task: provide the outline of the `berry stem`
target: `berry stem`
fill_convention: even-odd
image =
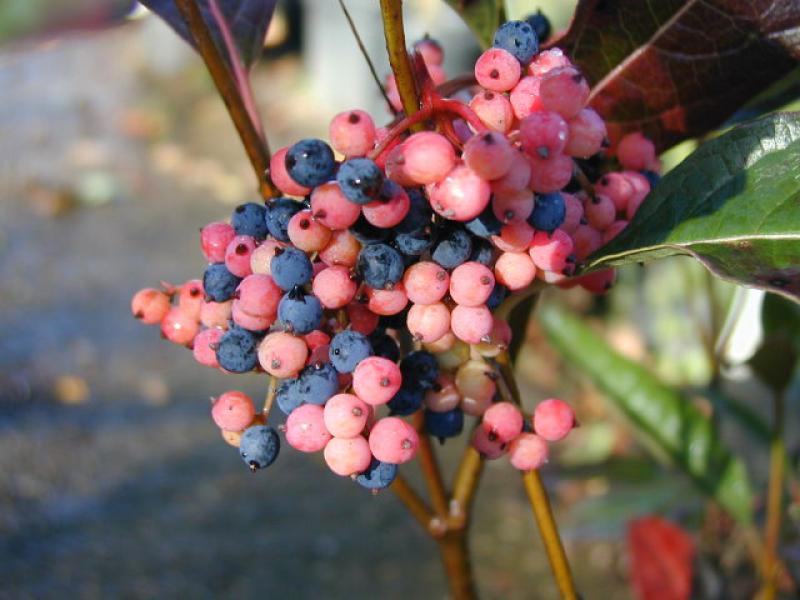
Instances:
[[[455,100],[447,99],[439,97],[435,97],[431,99],[431,104],[435,113],[448,112],[457,115],[465,121],[478,133],[484,133],[489,130],[480,119],[467,105]]]
[[[402,0],[380,0],[380,4],[383,23],[384,34],[389,60],[396,82],[401,101],[406,115],[412,115],[420,109],[418,93],[410,59],[407,51],[403,21]]]
[[[481,477],[484,464],[479,453],[469,442],[465,448],[462,458],[455,475],[449,509],[448,525],[449,529],[466,529],[468,526],[471,508]]]
[[[413,416],[413,424],[419,433],[418,455],[421,470],[426,483],[435,514],[445,523],[448,513],[448,507],[447,494],[435,452],[432,448],[429,435],[425,431],[422,411],[417,411]]]
[[[400,135],[406,131],[413,128],[417,124],[431,117],[433,113],[432,108],[424,108],[410,116],[406,116],[392,127],[387,134],[381,141],[370,153],[368,157],[373,160],[377,160],[386,150],[393,141]]]
[[[392,483],[390,488],[396,495],[422,527],[433,537],[442,535],[442,528],[439,519],[436,518],[432,511],[402,476],[398,474]]]
[[[242,92],[215,43],[208,27],[202,15],[196,0],[176,0],[176,5],[187,24],[197,45],[200,54],[208,69],[214,83],[230,114],[257,178],[260,194],[265,200],[277,196],[278,192],[268,177],[269,159],[270,155],[267,140],[259,134],[259,127],[252,120],[257,117],[251,115],[242,96]]]

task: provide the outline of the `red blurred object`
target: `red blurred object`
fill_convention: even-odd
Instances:
[[[656,516],[651,516],[631,521],[629,525],[627,539],[630,555],[630,572],[631,584],[638,599],[645,600],[685,600],[690,598],[692,585],[693,561],[695,554],[694,542],[686,532],[676,525]]]

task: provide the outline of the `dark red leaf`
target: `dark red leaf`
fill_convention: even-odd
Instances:
[[[568,32],[552,43],[567,50],[593,85],[590,103],[608,122],[612,141],[630,130],[640,130],[653,139],[661,151],[687,138],[699,136],[719,126],[741,106],[771,83],[788,74],[800,58],[800,3],[783,0],[580,0]]]
[[[650,516],[631,521],[628,531],[628,544],[630,556],[631,583],[637,597],[643,600],[687,600],[691,596],[692,564],[695,553],[694,543],[688,534],[679,527],[657,516]]]

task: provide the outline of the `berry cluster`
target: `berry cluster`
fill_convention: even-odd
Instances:
[[[281,429],[289,446],[304,452],[322,451],[331,470],[375,491],[392,483],[399,465],[413,459],[422,432],[444,440],[462,433],[465,414],[480,418],[471,442],[488,459],[508,453],[512,464],[523,471],[538,468],[547,458],[547,442],[561,440],[575,424],[571,408],[559,399],[542,401],[530,420],[512,403],[499,400],[497,358],[511,342],[510,326],[492,313],[507,297],[537,280],[602,292],[612,283],[613,271],[571,278],[575,265],[623,229],[649,191],[657,164],[653,144],[637,133],[621,139],[615,154],[624,171],[596,174],[589,168],[607,157],[606,127],[597,113],[585,106],[590,92],[585,78],[559,49],[539,51],[537,35],[528,22],[505,23],[474,66],[477,85],[465,102],[440,96],[435,86],[444,81],[441,46],[429,38],[415,45],[414,64],[421,96],[421,110],[380,129],[364,111],[352,110],[337,115],[330,124],[330,143],[309,138],[273,153],[269,175],[285,197],[237,206],[229,222],[214,222],[201,229],[201,249],[209,264],[201,280],[137,292],[132,301],[133,314],[144,323],[161,325],[162,335],[172,342],[191,347],[199,363],[231,373],[264,372],[272,377],[265,409],[258,414],[252,398],[233,390],[213,399],[212,418],[252,470],[269,466],[279,454],[280,436],[264,419],[273,402],[288,416]],[[389,80],[389,97],[400,111],[398,87]],[[415,426],[402,418],[416,414]]]

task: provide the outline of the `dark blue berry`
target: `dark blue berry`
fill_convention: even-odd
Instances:
[[[538,39],[536,33],[531,25],[524,21],[508,21],[501,26],[496,32],[494,38],[493,46],[504,49],[513,55],[521,64],[525,65],[529,64],[538,51]]]
[[[412,257],[416,257],[422,254],[430,248],[433,242],[429,233],[421,232],[417,233],[401,233],[396,236],[393,241],[396,248],[405,256]]]
[[[336,164],[332,149],[324,141],[317,139],[303,139],[289,148],[285,157],[285,165],[291,178],[300,185],[307,187],[316,187],[332,179],[334,175]]]
[[[483,239],[473,239],[473,248],[468,260],[480,263],[486,266],[490,266],[494,258],[494,247],[492,243]]]
[[[552,29],[550,21],[539,9],[535,14],[528,15],[525,20],[533,29],[539,42],[545,42],[550,36]]]
[[[554,192],[546,194],[537,195],[535,199],[534,208],[532,213],[528,219],[528,223],[536,230],[541,231],[552,232],[563,224],[566,214],[566,208],[564,200],[562,196],[559,192]]]
[[[472,250],[471,237],[466,231],[460,228],[448,228],[444,232],[442,236],[437,242],[431,255],[432,259],[441,266],[446,269],[453,269],[468,260]]]
[[[311,281],[313,273],[313,268],[310,260],[304,252],[294,247],[289,247],[281,249],[277,249],[270,263],[270,270],[272,278],[279,287],[285,291],[290,290],[296,286],[303,286]]]
[[[644,170],[640,172],[648,181],[650,185],[651,190],[658,184],[661,179],[660,175],[654,171],[650,170]]]
[[[241,373],[248,372],[254,369],[257,363],[257,351],[258,339],[252,332],[236,327],[228,330],[220,339],[216,352],[216,356],[220,366],[227,371],[235,373]]]
[[[447,438],[456,437],[462,432],[464,423],[464,413],[460,408],[456,408],[449,411],[443,412],[434,412],[426,409],[424,412],[424,422],[426,431],[431,435],[438,438],[442,441]]]
[[[245,430],[241,437],[240,444],[240,456],[253,472],[267,467],[275,461],[280,451],[280,440],[278,434],[272,427],[266,426],[253,426]]]
[[[357,269],[367,285],[375,289],[389,289],[402,279],[404,271],[404,265],[402,257],[397,250],[385,244],[372,244],[363,248],[359,254],[357,265]]]
[[[303,209],[303,203],[287,198],[279,198],[270,202],[267,206],[267,211],[265,219],[269,233],[277,240],[284,242],[289,242],[288,231],[288,224],[290,220],[295,214]]]
[[[425,392],[423,389],[412,385],[408,386],[403,385],[387,404],[391,415],[407,416],[412,414],[421,408]]]
[[[384,241],[389,237],[391,230],[377,227],[367,221],[362,213],[355,223],[349,229],[352,234],[361,244],[366,245],[372,244]]]
[[[281,380],[276,389],[275,400],[281,411],[288,416],[291,412],[304,402],[298,391],[298,378],[289,378]]]
[[[333,396],[338,393],[339,387],[338,373],[331,363],[321,363],[307,366],[301,372],[297,380],[296,387],[296,392],[303,402],[318,405],[323,405]]]
[[[435,386],[437,378],[439,374],[439,365],[435,356],[431,353],[423,350],[410,352],[401,362],[400,366],[403,382],[423,390],[431,389]]]
[[[203,287],[206,300],[217,302],[224,302],[232,298],[241,280],[241,278],[235,276],[228,270],[224,263],[215,263],[209,265],[206,269],[203,276]]]
[[[404,234],[419,233],[431,225],[432,210],[429,202],[422,193],[415,189],[408,189],[407,192],[410,202],[410,206],[409,211],[402,221],[393,228],[394,232],[398,234]]]
[[[495,283],[495,285],[490,296],[489,297],[486,302],[486,306],[491,310],[493,310],[500,306],[503,301],[508,295],[509,291],[506,287],[499,283]]]
[[[351,202],[361,205],[367,204],[377,199],[384,182],[384,176],[382,171],[375,162],[367,158],[353,158],[342,163],[336,175],[336,180],[342,192]]]
[[[372,347],[374,356],[384,357],[393,362],[397,362],[400,357],[399,347],[397,341],[380,329],[375,329],[368,337],[370,343]]]
[[[329,351],[330,361],[339,373],[351,373],[362,360],[372,355],[372,347],[367,337],[362,334],[352,330],[345,330],[335,335],[331,341]]]
[[[379,327],[383,329],[392,329],[399,330],[405,328],[407,323],[407,314],[411,307],[407,305],[404,309],[397,313],[392,315],[381,315],[379,318]]]
[[[253,203],[246,203],[236,207],[232,214],[231,223],[237,235],[245,235],[250,236],[260,241],[265,239],[268,233],[268,229],[266,220],[267,210],[265,205]]]
[[[284,294],[278,305],[278,320],[294,332],[300,334],[306,334],[318,328],[322,320],[323,310],[319,299],[310,294],[306,294],[298,287]]]
[[[465,227],[469,232],[478,237],[488,239],[495,235],[499,235],[503,224],[496,217],[490,203],[480,215],[465,223]]]
[[[398,469],[398,465],[379,461],[374,458],[367,470],[356,477],[356,482],[364,488],[372,490],[378,490],[386,488],[393,482],[397,475]]]

